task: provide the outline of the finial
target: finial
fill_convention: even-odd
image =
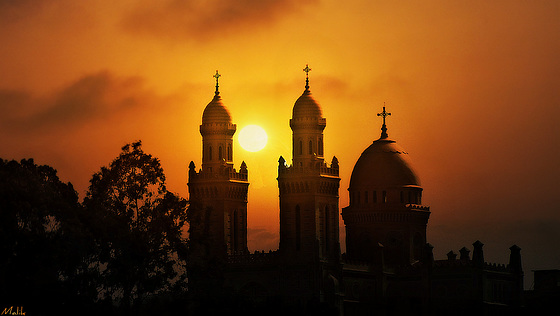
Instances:
[[[221,77],[221,76],[218,72],[218,70],[216,70],[216,72],[214,76],[213,76],[216,80],[216,86],[215,95],[219,95],[219,87],[218,80],[219,82],[219,77]]]
[[[382,129],[381,127],[382,132],[381,134],[381,138],[388,138],[386,123],[386,117],[391,115],[391,113],[386,112],[385,107],[385,101],[384,103],[383,110],[381,113],[377,113],[377,116],[381,116],[383,120]]]
[[[309,68],[308,64],[306,64],[306,66],[303,70],[305,73],[306,71],[306,84],[305,89],[308,90],[309,90],[309,72],[313,69]]]

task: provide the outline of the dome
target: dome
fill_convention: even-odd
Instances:
[[[361,155],[354,167],[350,181],[349,189],[356,188],[361,188],[378,187],[382,188],[410,186],[420,186],[420,182],[417,176],[413,170],[409,161],[408,154],[394,141],[387,138],[380,138],[372,143]]]
[[[202,124],[209,123],[231,123],[232,121],[231,116],[229,112],[222,102],[222,100],[218,93],[216,94],[211,102],[205,107],[202,117]]]
[[[305,117],[322,118],[322,112],[321,108],[317,102],[313,98],[310,91],[306,88],[302,95],[297,99],[294,105],[293,110],[292,118],[300,118]]]

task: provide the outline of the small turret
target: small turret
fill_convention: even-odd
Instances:
[[[470,250],[465,247],[464,247],[459,250],[460,254],[460,260],[463,261],[469,261],[470,259]]]
[[[520,255],[521,248],[516,245],[514,245],[509,248],[510,250],[509,268],[513,271],[518,272],[522,272],[522,270],[521,253]]]
[[[476,266],[481,267],[484,265],[484,258],[483,249],[484,244],[478,240],[473,243],[474,250],[473,251],[473,259],[472,257],[473,262]]]

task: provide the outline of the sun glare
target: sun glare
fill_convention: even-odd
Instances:
[[[262,150],[266,146],[268,139],[267,133],[265,131],[262,127],[255,125],[247,125],[240,130],[238,137],[239,142],[242,148],[250,152],[256,152]]]

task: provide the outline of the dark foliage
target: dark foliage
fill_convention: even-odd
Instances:
[[[120,312],[129,312],[150,302],[157,302],[158,298],[184,292],[186,287],[186,264],[187,248],[186,239],[183,235],[183,227],[186,222],[186,200],[166,190],[164,173],[158,159],[143,152],[140,141],[123,147],[121,153],[109,166],[94,174],[84,204],[85,208],[98,221],[92,225],[95,233],[98,250],[95,271],[99,274],[98,285],[99,300],[118,306]]]
[[[84,228],[84,213],[78,201],[78,196],[70,183],[64,183],[59,180],[56,170],[48,166],[37,166],[31,158],[20,162],[0,160],[0,302],[4,308],[11,305],[25,306],[30,313],[41,310],[62,310],[82,300],[88,290],[79,283],[83,274],[83,267],[93,246],[91,237]]]
[[[24,312],[29,315],[64,315],[69,314],[92,315],[173,315],[186,313],[186,274],[187,244],[183,229],[186,222],[186,200],[168,191],[165,185],[165,175],[158,159],[143,152],[140,141],[123,147],[123,151],[111,164],[93,175],[88,193],[82,205],[71,183],[61,183],[54,168],[34,164],[34,160],[10,161],[0,160],[0,311],[11,306],[24,308]]]

